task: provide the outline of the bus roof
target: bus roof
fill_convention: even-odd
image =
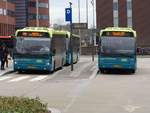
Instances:
[[[20,32],[24,32],[22,31],[31,32],[35,31],[38,32],[48,32],[50,29],[43,27],[26,27],[22,29],[18,29],[15,34],[16,37],[19,31]]]
[[[70,38],[70,32],[68,31],[59,30],[55,30],[50,28],[42,27],[25,27],[27,28],[19,29],[17,30],[15,36],[17,36],[18,32],[24,32],[22,31],[31,32],[48,32],[52,38],[52,35],[55,35],[53,34],[58,35],[68,35],[68,38]],[[80,36],[73,34],[73,36],[78,37]]]
[[[57,30],[55,30],[51,33],[54,34],[63,35],[67,35],[67,31]]]
[[[107,28],[100,30],[100,36],[101,36],[103,32],[108,31],[120,31],[129,32],[133,32],[135,38],[136,36],[136,31],[129,27],[107,27]]]
[[[51,28],[43,27],[25,27],[27,28],[19,29],[17,30],[15,36],[17,36],[18,32],[24,32],[22,31],[31,32],[45,32],[49,33],[52,38],[53,33],[54,34],[56,34],[60,35],[58,34],[64,35],[68,34],[65,32],[67,31],[55,30]]]

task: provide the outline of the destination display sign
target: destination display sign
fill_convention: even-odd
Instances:
[[[103,32],[102,36],[109,36],[122,37],[133,37],[134,36],[132,32],[120,31],[105,31],[107,32]]]
[[[24,37],[49,37],[49,34],[45,32],[19,32],[17,36]]]
[[[73,23],[72,26],[73,29],[88,29],[88,24],[86,23]]]

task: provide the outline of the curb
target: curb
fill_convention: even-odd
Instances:
[[[48,110],[52,113],[61,113],[60,110],[53,108],[48,108]]]
[[[5,76],[3,75],[9,74],[15,72],[13,70],[10,70],[6,71],[2,73],[0,73],[0,76]]]

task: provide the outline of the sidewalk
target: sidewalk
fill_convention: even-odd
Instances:
[[[0,70],[0,76],[2,76],[13,71],[13,60],[9,60],[8,63],[9,61],[8,68],[5,67],[5,70]],[[1,61],[0,64],[1,66]]]

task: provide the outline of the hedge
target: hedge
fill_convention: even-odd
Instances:
[[[38,98],[33,99],[22,97],[4,97],[0,96],[0,113],[49,113],[51,112],[47,110],[47,104],[45,104],[41,103],[40,99]]]

